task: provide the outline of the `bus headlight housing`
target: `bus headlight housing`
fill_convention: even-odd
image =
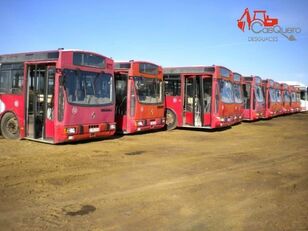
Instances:
[[[116,129],[116,125],[114,124],[110,124],[109,129],[110,130],[115,130]]]
[[[75,134],[76,132],[76,128],[74,127],[70,127],[72,128],[66,128],[65,131],[67,134]]]
[[[145,125],[145,121],[143,120],[139,120],[141,121],[137,121],[137,125],[138,127],[143,126]]]

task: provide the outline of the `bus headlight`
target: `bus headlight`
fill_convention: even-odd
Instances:
[[[111,124],[109,127],[109,130],[115,130],[116,129],[116,125],[115,124]]]
[[[75,134],[76,132],[76,128],[72,127],[70,128],[66,128],[65,131],[67,134]]]
[[[137,126],[144,126],[144,121],[140,120],[142,121],[137,121]]]

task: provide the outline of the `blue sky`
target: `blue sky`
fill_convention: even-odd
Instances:
[[[164,66],[210,65],[215,64],[225,66],[244,75],[258,75],[265,79],[300,81],[308,85],[308,1],[302,0],[281,0],[211,1],[197,0],[177,1],[173,0],[139,1],[134,0],[128,1],[106,1],[102,0],[72,1],[12,0],[8,1],[0,0],[0,19],[2,23],[0,38],[0,54],[28,51],[45,50],[60,48],[75,48],[94,51],[110,57],[116,60],[148,60]],[[279,17],[279,24],[284,27],[301,27],[301,33],[296,35],[297,40],[291,42],[279,35],[279,42],[249,42],[247,37],[256,35],[251,32],[243,32],[237,28],[237,21],[247,6],[252,11],[257,9],[266,10],[270,17]]]

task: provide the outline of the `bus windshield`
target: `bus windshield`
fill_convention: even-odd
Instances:
[[[270,98],[271,102],[276,102],[276,96],[275,89],[271,88],[270,88],[269,92],[270,94]]]
[[[235,103],[242,103],[243,101],[241,90],[241,86],[238,84],[234,84],[233,87],[234,91],[234,95]]]
[[[255,86],[255,90],[256,100],[259,102],[264,102],[263,92],[262,91],[261,86]]]
[[[70,70],[64,70],[63,79],[68,101],[69,103],[81,105],[103,105],[112,103],[112,97],[113,93],[112,88],[112,75],[104,73],[98,73],[82,71]]]
[[[219,83],[220,87],[220,91],[221,97],[222,102],[227,103],[233,103],[234,101],[234,97],[232,83],[227,81],[221,80]]]
[[[163,98],[162,95],[162,81],[155,78],[154,78],[134,77],[135,85],[136,90],[138,97],[140,103],[153,104],[158,104],[162,103]]]

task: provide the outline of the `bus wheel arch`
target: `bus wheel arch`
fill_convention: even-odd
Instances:
[[[166,129],[168,130],[172,130],[176,128],[177,126],[177,118],[176,113],[172,110],[168,108],[166,110]]]
[[[7,139],[18,139],[20,136],[20,130],[18,120],[15,114],[11,112],[6,112],[1,118],[0,125],[1,135]]]

